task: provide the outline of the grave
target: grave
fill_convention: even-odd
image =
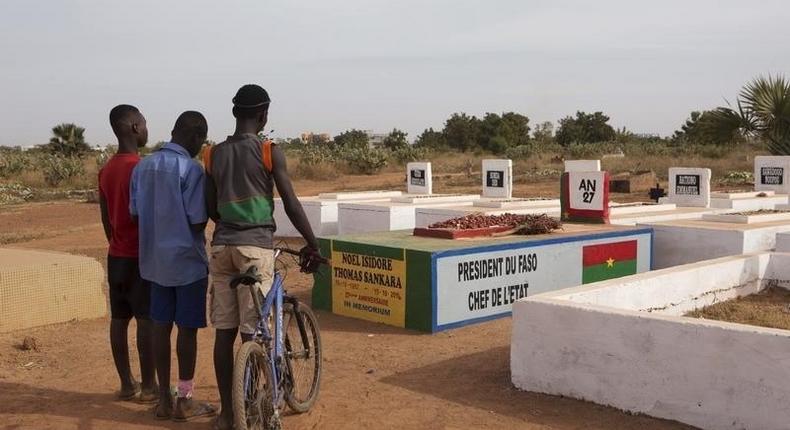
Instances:
[[[407,194],[433,194],[432,181],[431,162],[411,162],[407,164]]]
[[[494,198],[503,198],[508,199],[512,198],[513,181],[512,160],[492,159],[484,159],[482,162],[482,193],[483,197]]]
[[[322,193],[317,196],[301,197],[299,199],[315,235],[332,235],[338,233],[338,206],[340,202],[356,201],[373,202],[388,201],[394,197],[401,196],[403,192],[397,191],[355,191],[351,192]],[[275,237],[296,237],[300,235],[288,218],[280,198],[275,198],[274,218],[277,229],[275,233]]]
[[[586,172],[601,171],[601,164],[600,160],[564,160],[564,172]]]
[[[563,173],[561,180],[561,220],[566,221],[609,223],[609,176],[607,171],[572,171]]]
[[[92,258],[61,253],[7,248],[0,248],[0,332],[4,332],[69,321],[104,317],[107,312],[107,298],[103,291],[104,271],[100,263]]]
[[[776,246],[775,248],[777,252],[790,252],[790,232],[786,233],[778,233],[776,237]]]
[[[651,229],[604,225],[565,224],[563,231],[543,235],[492,237],[455,240],[413,236],[411,231],[397,231],[327,237],[320,239],[322,255],[331,256],[332,267],[325,267],[315,276],[312,303],[315,308],[331,311],[337,314],[422,331],[433,332],[509,315],[512,302],[520,297],[617,276],[650,270],[651,257]]]
[[[704,214],[701,219],[692,219],[644,223],[637,226],[651,227],[654,232],[653,246],[654,260],[654,268],[658,269],[720,257],[770,250],[776,246],[777,233],[790,231],[790,213],[776,214]]]
[[[727,257],[540,294],[516,301],[513,307],[513,325],[511,349],[511,379],[517,388],[534,392],[577,398],[628,411],[681,422],[707,429],[786,429],[790,418],[787,400],[790,396],[790,373],[786,370],[790,355],[790,331],[682,316],[689,311],[717,302],[753,293],[770,285],[787,288],[790,284],[790,254],[758,253]]]
[[[740,211],[769,210],[777,208],[777,206],[788,203],[788,195],[778,195],[773,191],[724,191],[711,193],[710,208],[725,209],[729,211]]]
[[[706,208],[710,206],[711,194],[710,184],[711,174],[711,170],[706,168],[692,168],[674,167],[669,169],[669,193],[668,197],[663,198],[659,201],[673,203],[681,207],[699,207]]]
[[[407,167],[407,188],[411,193],[394,197],[387,201],[376,201],[345,202],[338,205],[337,223],[337,230],[334,234],[344,234],[411,229],[415,228],[415,209],[425,207],[460,206],[471,206],[472,202],[478,200],[481,196],[470,194],[432,194],[431,183],[432,183],[430,163],[409,163]]]
[[[790,174],[790,156],[756,156],[754,162],[754,179],[756,191],[772,191],[778,194],[790,194],[790,179],[787,174]]]

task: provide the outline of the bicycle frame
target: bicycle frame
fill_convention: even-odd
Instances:
[[[285,358],[285,339],[283,323],[283,305],[286,300],[293,305],[295,310],[298,311],[298,301],[285,295],[284,284],[284,278],[280,272],[275,270],[271,289],[265,297],[264,304],[260,303],[259,296],[254,293],[254,289],[250,289],[258,315],[258,321],[253,339],[262,344],[268,353],[270,370],[273,377],[272,397],[275,401],[275,405],[281,404],[285,392],[282,386],[284,376],[282,364],[291,365]],[[303,320],[299,316],[297,311],[294,314],[301,337],[304,343],[306,358],[310,357],[311,353]],[[274,315],[274,336],[272,336],[268,321],[273,311]],[[276,249],[274,255],[274,261],[281,255],[281,251]]]
[[[251,289],[255,306],[259,313],[259,317],[254,338],[264,345],[269,355],[269,366],[274,379],[272,390],[273,397],[276,405],[281,403],[284,393],[280,386],[281,377],[279,364],[283,361],[284,353],[283,316],[283,299],[284,293],[283,278],[279,271],[275,271],[272,286],[268,294],[266,294],[264,303],[261,305],[257,294]],[[274,335],[273,337],[267,319],[274,312]]]

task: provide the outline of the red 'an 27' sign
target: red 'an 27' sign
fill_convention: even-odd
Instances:
[[[561,184],[561,217],[563,221],[569,221],[599,223],[609,223],[609,173],[604,171],[594,171],[592,172],[567,172],[562,175]]]

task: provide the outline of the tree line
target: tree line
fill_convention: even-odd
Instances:
[[[481,117],[455,112],[445,122],[442,130],[426,129],[414,140],[415,147],[439,150],[470,151],[485,151],[501,155],[511,149],[534,144],[557,144],[564,147],[576,144],[585,144],[615,141],[619,138],[634,138],[625,128],[617,130],[609,124],[610,117],[600,111],[590,113],[579,111],[558,121],[556,131],[552,122],[543,122],[531,127],[530,120],[526,115],[517,112],[487,113]],[[730,105],[704,111],[694,111],[672,136],[659,139],[671,144],[722,145],[735,145],[751,139],[761,141],[772,154],[790,154],[790,82],[782,76],[757,77],[742,88],[735,101],[735,107]],[[85,129],[75,124],[65,123],[53,127],[52,136],[47,144],[37,146],[44,152],[66,156],[79,156],[91,150],[84,136]],[[299,138],[287,140],[289,144],[298,145],[327,144],[339,147],[366,149],[371,146],[371,137],[363,130],[351,129],[338,134],[328,141],[317,135],[311,135],[306,142]],[[409,147],[408,134],[396,127],[381,140],[380,145],[383,149],[396,150]]]

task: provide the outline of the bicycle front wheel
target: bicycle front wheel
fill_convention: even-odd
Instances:
[[[257,342],[247,342],[242,344],[235,360],[233,374],[233,390],[232,394],[235,429],[240,430],[263,430],[268,428],[269,421],[274,412],[273,408],[272,393],[273,382],[268,355]]]
[[[285,399],[290,408],[297,413],[307,412],[313,405],[317,399],[320,384],[322,357],[320,335],[316,318],[309,306],[300,303],[295,308],[291,305],[286,306],[285,313],[290,316],[285,323],[285,348],[287,379],[289,385],[285,391]]]

